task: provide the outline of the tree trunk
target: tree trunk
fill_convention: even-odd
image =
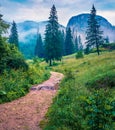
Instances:
[[[98,56],[100,55],[99,48],[99,46],[96,40],[96,45]]]

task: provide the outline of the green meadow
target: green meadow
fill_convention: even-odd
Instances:
[[[113,52],[104,52],[99,56],[95,53],[83,56],[85,57],[80,59],[75,59],[75,54],[68,56],[67,56],[63,58],[61,63],[57,63],[51,68],[53,71],[57,71],[62,73],[66,76],[65,77],[61,83],[60,88],[56,97],[54,98],[52,106],[49,109],[46,115],[46,119],[44,119],[41,123],[41,127],[45,130],[114,130],[115,128],[115,51],[111,51]]]

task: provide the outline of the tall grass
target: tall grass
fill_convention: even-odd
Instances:
[[[80,59],[76,60],[74,55],[67,57],[64,58],[62,63],[59,65],[52,68],[53,70],[61,72],[65,74],[65,78],[62,82],[60,86],[60,88],[57,95],[54,99],[53,103],[46,116],[47,120],[47,124],[45,121],[45,126],[43,126],[43,130],[114,130],[115,128],[115,74],[115,51],[111,52],[102,53],[99,57],[95,54],[93,54],[86,56],[82,59]]]
[[[8,71],[3,71],[5,72],[1,75],[0,76],[0,103],[8,102],[18,98],[22,96],[23,96],[29,92],[30,87],[32,87],[32,85],[37,84],[38,84],[49,78],[50,74],[48,70],[44,69],[46,68],[41,66],[37,63],[33,63],[29,65],[29,67],[28,71],[24,71],[20,69],[18,70],[13,70],[13,69],[7,72]]]

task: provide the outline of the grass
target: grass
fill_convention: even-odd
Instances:
[[[3,74],[0,75],[0,103],[3,103],[11,101],[21,97],[22,96],[26,95],[29,91],[30,87],[32,87],[32,85],[38,84],[48,79],[50,75],[49,70],[46,70],[45,67],[41,66],[39,62],[32,62],[32,60],[29,64],[29,68],[27,72],[26,70],[25,72],[20,69],[18,70],[13,70],[13,69],[7,72],[6,70]]]
[[[65,74],[65,78],[62,82],[60,86],[60,90],[59,90],[57,95],[54,99],[53,103],[46,116],[47,118],[47,124],[45,120],[45,125],[44,130],[98,130],[114,130],[115,128],[115,88],[115,55],[115,51],[111,52],[105,52],[103,53],[99,56],[96,54],[85,55],[84,58],[79,59],[75,59],[75,55],[68,56],[64,57],[62,62],[56,66],[52,67],[52,70],[64,73]],[[99,87],[102,86],[104,87]]]

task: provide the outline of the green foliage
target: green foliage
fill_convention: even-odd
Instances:
[[[79,34],[78,39],[78,51],[83,51],[83,46],[81,40],[81,36]]]
[[[103,89],[114,88],[115,86],[115,75],[114,71],[109,71],[111,72],[105,72],[107,73],[100,74],[96,76],[95,75],[93,79],[92,77],[92,79],[87,82],[89,83],[86,83],[86,87],[87,85],[89,89],[93,89],[91,88],[96,89],[105,88]]]
[[[74,79],[69,79],[71,78],[66,77],[63,81],[61,85],[61,89],[58,94],[55,98],[53,102],[53,104],[51,108],[49,110],[48,115],[47,113],[48,119],[49,119],[47,123],[49,124],[45,126],[44,130],[50,129],[53,130],[71,130],[69,129],[76,130],[81,130],[82,128],[81,123],[82,123],[80,118],[82,117],[75,115],[78,113],[76,112],[81,113],[82,113],[80,109],[78,108],[78,104],[75,103],[75,101],[74,97],[76,94],[76,90],[73,86],[75,85]]]
[[[75,51],[76,53],[79,49],[78,42],[78,37],[76,35],[75,40]]]
[[[58,32],[60,32],[60,39],[62,51],[62,54],[64,57],[65,53],[65,35],[64,30]]]
[[[110,51],[115,50],[115,43],[110,43],[108,44],[106,43],[102,45],[102,47]]]
[[[12,25],[11,32],[9,39],[9,43],[13,44],[17,47],[19,47],[18,38],[17,26],[15,22],[13,21]]]
[[[16,58],[16,59],[12,57],[8,57],[7,60],[6,65],[8,70],[9,69],[13,69],[17,70],[18,69],[22,69],[23,71],[27,71],[28,70],[28,66],[24,59],[20,58]]]
[[[66,33],[65,44],[65,55],[69,55],[73,53],[74,53],[74,49],[73,38],[72,36],[70,27],[66,29]]]
[[[111,92],[107,90],[106,91],[102,89],[101,90],[97,91],[99,90],[93,92],[91,96],[86,97],[83,103],[84,111],[84,116],[87,120],[87,125],[89,130],[111,130],[109,129],[113,130],[114,129],[113,126],[113,121],[114,123],[113,117],[115,117],[115,106],[112,104],[115,104],[115,97],[114,99],[112,94],[111,96]]]
[[[81,58],[85,57],[84,56],[82,51],[78,51],[76,55],[76,59]]]
[[[100,25],[98,24],[98,20],[96,18],[96,10],[94,6],[95,5],[93,5],[90,15],[88,19],[88,25],[86,33],[87,34],[86,38],[87,42],[86,40],[87,48],[87,52],[90,46],[90,48],[95,47],[96,47],[98,55],[100,54],[99,51],[100,53],[99,48],[99,47],[103,42],[102,33],[104,32],[100,31]]]
[[[35,84],[38,84],[48,79],[50,75],[48,71],[43,67],[35,65],[38,63],[30,65],[28,70],[25,73],[24,71],[20,69],[17,70],[13,70],[13,69],[9,71],[10,72],[4,71],[5,72],[1,75],[0,76],[0,103],[8,102],[18,98],[22,96],[23,96],[28,93],[31,86]]]
[[[35,56],[39,56],[37,57],[42,58],[44,57],[44,51],[43,44],[41,36],[41,34],[37,34],[37,40],[35,48]]]
[[[45,56],[46,62],[49,62],[50,67],[52,64],[52,59],[53,61],[56,60],[61,60],[62,56],[62,49],[60,37],[59,26],[57,14],[56,7],[53,5],[50,12],[50,15],[48,23],[46,26],[45,37]]]
[[[4,33],[6,33],[8,28],[9,28],[9,24],[6,23],[2,18],[3,15],[0,14],[0,36]]]
[[[0,51],[1,49],[0,54],[0,73],[2,73],[6,70],[10,71],[8,70],[13,69],[18,69],[20,68],[24,70],[25,72],[28,68],[28,66],[23,57],[21,53],[20,53],[15,45],[11,45],[5,42],[3,38],[1,36],[0,38]]]
[[[114,88],[115,74],[115,63],[114,59],[115,57],[115,53],[114,51],[112,52],[105,52],[101,54],[99,59],[96,55],[97,54],[91,54],[87,56],[84,56],[84,58],[78,59],[76,60],[74,55],[68,56],[69,57],[64,57],[63,62],[64,63],[57,66],[51,68],[54,68],[52,69],[64,73],[65,77],[60,86],[60,90],[58,92],[57,96],[54,98],[53,103],[48,112],[46,116],[47,119],[44,125],[43,129],[46,130],[50,130],[48,129],[55,130],[114,130],[115,128],[115,92]],[[102,85],[103,83],[105,87],[98,87]],[[111,84],[113,84],[112,88]]]
[[[105,48],[103,47],[104,48],[100,47],[99,50],[101,52],[107,51],[109,50]],[[96,48],[92,48],[90,51],[90,53],[94,53],[98,51],[97,50]]]

